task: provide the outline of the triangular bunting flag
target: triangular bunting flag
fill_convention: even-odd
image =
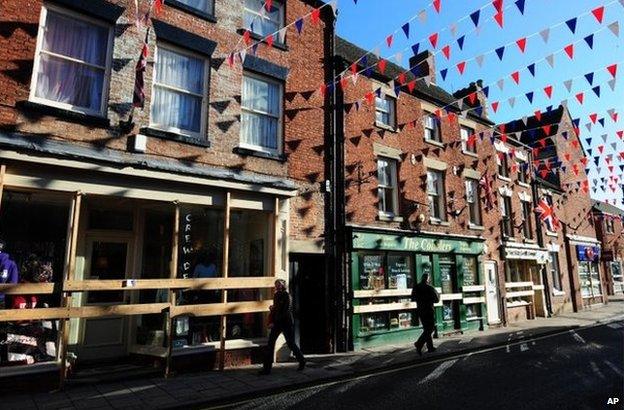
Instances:
[[[462,50],[463,50],[464,43],[465,37],[465,35],[462,35],[461,37],[457,39],[457,43],[461,51]]]
[[[503,60],[504,53],[505,49],[505,46],[504,46],[497,48],[495,51],[501,61]]]
[[[594,35],[592,34],[590,35],[585,37],[584,39],[585,41],[588,45],[590,49],[593,49],[594,39]]]
[[[535,77],[535,67],[536,67],[535,63],[533,63],[528,66],[527,67],[528,70],[533,77]]]
[[[524,15],[525,7],[525,0],[516,0],[516,2],[515,3],[519,10],[522,15]]]
[[[564,48],[564,50],[570,59],[573,59],[574,55],[574,44],[570,44]]]
[[[567,21],[566,20],[566,24],[572,33],[575,34],[577,22],[577,18],[576,17]]]
[[[470,17],[475,27],[478,26],[480,15],[480,10],[478,10],[470,14]]]
[[[571,93],[572,83],[573,85],[573,80],[571,79],[569,80],[564,81],[564,85],[569,93],[570,91]]]
[[[438,39],[438,33],[435,33],[429,36],[429,40],[431,44],[434,49],[437,47]]]
[[[410,23],[408,22],[402,26],[402,29],[407,39],[408,38],[409,40],[410,30]]]
[[[545,43],[548,43],[550,34],[550,30],[551,29],[547,28],[539,32],[541,37]]]
[[[592,9],[592,13],[598,22],[601,23],[603,22],[604,10],[604,6],[601,6],[597,8],[593,10]]]
[[[524,53],[526,49],[526,45],[527,39],[525,38],[521,38],[516,41],[516,43],[521,52]]]

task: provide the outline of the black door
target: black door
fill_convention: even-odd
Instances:
[[[296,336],[304,353],[329,353],[329,335],[327,331],[325,284],[326,279],[324,254],[290,254],[290,288],[293,301],[293,311],[295,318]]]

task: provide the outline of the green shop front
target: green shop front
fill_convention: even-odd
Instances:
[[[352,337],[354,350],[377,345],[408,342],[414,340],[421,334],[422,330],[415,315],[416,303],[411,301],[411,288],[426,273],[432,278],[431,284],[440,292],[440,301],[436,306],[436,328],[438,336],[472,330],[482,330],[487,317],[485,303],[485,288],[483,278],[481,257],[484,247],[483,240],[429,235],[408,236],[353,229],[351,233],[351,260],[350,264],[353,295],[352,304]]]

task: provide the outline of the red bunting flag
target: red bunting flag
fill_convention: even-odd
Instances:
[[[365,96],[366,101],[371,105],[374,100],[375,96],[373,92],[368,92]]]
[[[319,89],[321,96],[325,97],[325,96],[327,92],[327,86],[326,84],[322,84]]]
[[[266,38],[265,40],[268,46],[271,47],[273,46],[274,40],[273,36],[272,34],[267,37]]]
[[[265,4],[265,8],[267,12],[270,12],[272,9],[272,2],[274,1],[270,0],[266,0]]]
[[[617,64],[613,64],[613,65],[607,67],[607,69],[612,76],[613,77],[615,78],[617,73]]]
[[[393,35],[389,35],[386,39],[386,41],[388,48],[391,48],[393,43]]]
[[[596,124],[597,119],[597,115],[598,114],[594,113],[589,116],[589,117],[593,124]]]
[[[582,93],[575,94],[577,95],[575,96],[579,103],[582,105],[584,100],[584,93],[580,92]]]
[[[570,44],[564,48],[564,50],[570,59],[573,59],[574,53],[574,44]]]
[[[441,0],[434,0],[433,3],[434,8],[438,14],[439,12],[440,14],[441,6]]]
[[[511,76],[512,78],[516,84],[519,84],[520,77],[519,77],[520,75],[518,71],[516,71],[511,74]]]
[[[406,82],[406,74],[402,72],[399,75],[397,80],[401,86],[402,85]]]
[[[546,125],[542,126],[542,130],[543,130],[546,136],[549,136],[551,131],[551,124]]]
[[[471,105],[475,105],[474,104],[477,98],[477,96],[476,92],[473,92],[468,95],[468,99]]]
[[[449,45],[447,45],[442,48],[442,52],[446,59],[448,60],[450,57],[450,50],[451,50]]]
[[[499,102],[493,102],[492,101],[491,106],[495,114],[497,111],[499,106]]]
[[[592,9],[592,13],[598,22],[601,23],[603,22],[604,10],[604,5],[593,10]]]
[[[501,11],[502,13],[504,0],[493,0],[492,3],[494,7],[499,14]]]
[[[516,41],[517,46],[518,46],[522,53],[524,53],[526,48],[526,38],[521,38]]]
[[[351,68],[350,66],[350,70],[352,74],[352,75],[356,75],[358,71],[358,68],[356,63],[352,63]]]
[[[464,60],[456,65],[457,69],[461,76],[462,75],[463,75],[465,69],[466,63]]]
[[[248,46],[249,46],[251,42],[251,37],[250,32],[249,30],[245,30],[244,35],[243,33],[243,37],[244,43]]]
[[[314,24],[318,24],[320,21],[320,8],[315,8],[317,9],[313,9],[311,13],[311,22]]]
[[[387,66],[387,61],[383,59],[381,59],[378,64],[378,67],[381,74],[384,74],[385,71]]]
[[[437,47],[438,39],[438,33],[435,33],[429,36],[429,40],[433,48],[435,48]]]
[[[411,80],[407,85],[408,89],[410,93],[414,91],[416,83],[416,80]]]
[[[544,91],[545,93],[549,99],[552,98],[553,87],[550,85],[546,87],[545,86]]]
[[[502,29],[504,26],[504,15],[502,11],[497,13],[496,14],[494,17],[495,20]]]
[[[164,0],[154,0],[154,3],[153,3],[155,15],[159,15],[162,11]]]
[[[344,77],[341,77],[339,81],[340,81],[340,85],[342,90],[345,90],[347,86],[347,78],[343,76]]]
[[[535,118],[536,116],[537,121],[541,121],[541,115],[542,115],[540,110],[538,110],[534,112]]]

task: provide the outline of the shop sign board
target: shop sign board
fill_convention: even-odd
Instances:
[[[354,249],[369,249],[399,251],[409,251],[429,253],[445,253],[468,254],[481,254],[484,248],[483,242],[477,241],[468,241],[439,239],[423,237],[410,237],[398,235],[381,234],[360,232],[354,232],[352,240]]]
[[[519,248],[505,248],[505,259],[535,260],[539,264],[546,264],[549,258],[548,252],[540,250],[533,249]]]
[[[600,258],[600,248],[596,246],[576,245],[578,261],[582,261],[597,262]]]

